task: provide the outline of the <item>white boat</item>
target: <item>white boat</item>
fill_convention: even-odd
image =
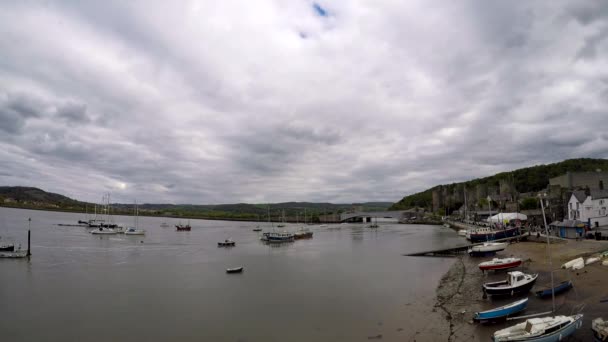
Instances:
[[[522,323],[497,331],[493,334],[492,339],[494,342],[513,341],[533,341],[548,342],[559,341],[573,334],[576,330],[582,326],[582,313],[570,316],[560,316],[537,318],[531,318]]]
[[[469,251],[474,253],[495,252],[504,250],[507,246],[507,243],[503,243],[499,242],[500,243],[492,242],[488,242],[480,245],[475,245],[470,248]]]
[[[608,266],[608,260],[603,260],[602,263],[603,266]]]
[[[597,257],[591,257],[589,258],[585,261],[585,265],[589,265],[599,261],[601,259]]]
[[[125,236],[126,235],[145,235],[145,230],[138,227],[138,207],[136,203],[134,205],[134,227],[130,227],[124,231]]]
[[[465,236],[466,238],[468,231],[466,229],[462,229],[458,231],[458,235],[461,236]]]
[[[592,329],[594,336],[597,342],[598,341],[603,342],[608,341],[608,321],[606,321],[601,318],[597,318],[592,321]]]
[[[89,233],[96,235],[112,235],[117,234],[117,232],[113,230],[115,229],[109,228],[100,227],[98,228],[93,230]]]
[[[562,264],[561,268],[566,269],[574,269],[575,265],[577,267],[580,267],[580,263],[581,265],[582,263],[584,268],[584,259],[581,257],[574,259]]]

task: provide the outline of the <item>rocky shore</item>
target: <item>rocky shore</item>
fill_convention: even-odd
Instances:
[[[505,257],[512,256],[521,258],[526,262],[518,269],[528,273],[539,273],[539,278],[532,291],[550,287],[550,270],[554,270],[554,284],[567,280],[572,280],[574,288],[568,292],[556,297],[556,314],[570,315],[583,305],[584,320],[583,327],[576,332],[571,341],[592,341],[591,320],[600,316],[608,319],[608,302],[600,303],[601,299],[608,299],[608,289],[606,285],[608,278],[608,266],[602,266],[601,261],[577,271],[568,271],[559,268],[563,263],[579,256],[588,256],[594,253],[608,250],[608,241],[600,241],[586,240],[582,241],[568,240],[551,245],[552,267],[549,263],[545,240],[533,237],[527,242],[513,243],[495,257]],[[474,313],[513,302],[516,298],[492,299],[483,299],[482,284],[486,282],[503,280],[506,276],[506,271],[493,271],[482,273],[477,266],[480,262],[490,260],[492,257],[480,258],[460,256],[441,280],[436,292],[435,312],[445,320],[437,324],[437,331],[427,336],[419,335],[415,341],[490,341],[494,331],[519,323],[521,319],[490,325],[474,324],[472,320]],[[528,295],[530,300],[528,307],[522,315],[551,311],[551,300],[538,299],[531,291]]]

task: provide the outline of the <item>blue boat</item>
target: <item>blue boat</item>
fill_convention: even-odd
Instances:
[[[561,341],[571,335],[582,326],[583,314],[577,314],[570,316],[560,316],[537,318],[531,318],[522,323],[497,331],[491,336],[494,342],[504,342],[508,341],[513,342],[517,341],[556,342]]]
[[[572,288],[573,286],[571,281],[566,281],[562,282],[553,288],[546,289],[534,292],[540,298],[551,298],[552,296],[552,292],[554,292],[556,296],[557,295],[565,292]]]
[[[492,322],[502,320],[514,314],[525,310],[528,304],[528,298],[525,298],[506,305],[489,310],[475,313],[474,321],[481,323]]]

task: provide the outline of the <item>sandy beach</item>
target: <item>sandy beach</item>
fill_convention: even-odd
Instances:
[[[528,295],[530,301],[527,309],[519,315],[530,315],[536,313],[551,311],[551,299],[546,300],[537,298],[533,292],[551,286],[550,269],[554,270],[554,284],[567,280],[572,280],[574,287],[566,293],[556,297],[556,314],[568,315],[576,312],[583,304],[584,326],[573,335],[572,341],[592,341],[591,320],[600,316],[608,319],[608,302],[601,303],[600,300],[608,298],[608,289],[605,284],[608,279],[608,266],[602,266],[601,261],[577,271],[569,271],[559,268],[563,263],[579,256],[588,256],[594,253],[608,250],[608,241],[583,240],[585,241],[565,240],[551,244],[552,268],[549,262],[546,240],[532,236],[529,241],[512,243],[503,251],[498,253],[496,257],[518,257],[525,261],[522,267],[515,269],[528,273],[538,273],[539,277],[533,289]],[[493,259],[490,257],[476,258],[464,255],[459,256],[448,272],[444,275],[437,288],[436,294],[435,313],[444,319],[437,324],[435,331],[426,331],[416,336],[416,341],[490,341],[494,331],[522,322],[522,320],[514,320],[491,325],[484,325],[473,323],[472,318],[476,312],[486,310],[509,303],[525,296],[497,299],[483,298],[482,283],[503,280],[507,276],[505,271],[493,271],[482,273],[477,266],[480,262]],[[428,319],[437,319],[432,316]]]

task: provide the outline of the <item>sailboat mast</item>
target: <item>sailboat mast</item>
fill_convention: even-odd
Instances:
[[[553,273],[552,260],[550,248],[550,242],[548,228],[544,209],[544,205],[542,196],[539,195],[540,199],[542,212],[543,216],[543,220],[545,228],[545,232],[547,241],[547,251],[549,259],[549,267],[551,271],[551,279],[552,299],[552,311],[555,312],[555,297],[554,280]]]

